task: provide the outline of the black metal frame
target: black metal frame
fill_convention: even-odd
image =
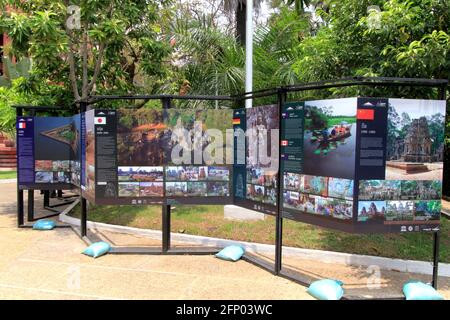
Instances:
[[[378,86],[385,87],[390,86],[429,87],[438,89],[437,99],[442,100],[446,100],[446,92],[449,81],[444,79],[393,78],[387,77],[351,77],[342,79],[307,83],[282,87],[281,90],[285,92],[296,92],[334,88],[338,87],[361,86],[369,86],[373,87]],[[280,259],[275,264],[276,266],[275,273],[299,283],[305,282],[297,277],[292,276],[282,270],[282,256],[281,252],[282,248],[282,232],[283,218],[280,211],[277,221],[281,226],[277,226],[277,252],[276,259]],[[439,246],[440,244],[440,230],[433,230],[433,271],[431,284],[436,290],[438,287]]]
[[[282,105],[286,102],[288,93],[344,87],[356,86],[377,87],[388,87],[392,86],[397,87],[403,86],[408,87],[429,87],[438,89],[438,99],[445,100],[448,80],[386,77],[349,77],[340,79],[313,82],[243,93],[239,95],[229,96],[213,96],[197,95],[191,96],[169,95],[142,95],[132,96],[128,95],[116,96],[92,96],[87,100],[78,102],[80,112],[85,112],[88,106],[105,100],[161,100],[164,110],[170,109],[172,100],[182,100],[229,101],[241,103],[248,99],[254,99],[277,95],[278,106],[281,110]],[[217,252],[217,248],[179,248],[171,249],[171,231],[170,227],[171,217],[171,205],[166,202],[162,205],[162,245],[161,250],[154,248],[113,248],[111,253],[118,254],[211,254]],[[275,259],[275,265],[273,270],[262,260],[250,254],[243,256],[245,260],[275,274],[307,286],[308,282],[298,277],[294,277],[282,269],[283,219],[281,212],[282,189],[280,181],[277,186],[278,194],[276,224]],[[439,247],[440,235],[439,230],[433,230],[433,267],[432,286],[437,289],[439,254]],[[81,208],[80,231],[81,238],[89,241],[87,234],[87,205],[80,186],[80,198]],[[23,190],[18,189],[18,225],[23,227]],[[22,116],[22,107],[18,106],[17,115]],[[25,106],[29,109],[37,110],[42,108]],[[279,178],[282,173],[278,172]]]
[[[207,247],[195,247],[171,248],[171,206],[170,202],[165,200],[162,205],[162,242],[161,249],[155,248],[113,247],[110,252],[114,254],[152,254],[159,255],[163,254],[188,255],[210,255],[218,252],[219,248]],[[191,100],[214,101],[236,101],[232,97],[224,96],[212,96],[198,95],[192,96],[170,95],[139,95],[135,96],[93,96],[87,101],[80,101],[80,112],[85,112],[89,106],[104,100],[160,100],[164,111],[171,109],[173,100]],[[80,231],[81,237],[89,241],[87,223],[87,209],[86,200],[82,195],[82,191],[80,186],[81,217],[80,220]]]

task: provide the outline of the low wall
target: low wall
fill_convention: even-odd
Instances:
[[[329,251],[306,249],[283,246],[283,255],[296,257],[302,259],[314,260],[325,263],[335,263],[361,267],[377,266],[382,270],[392,270],[402,272],[408,272],[428,275],[432,275],[433,267],[431,262],[396,259],[373,256],[342,253]],[[276,246],[272,245],[248,242],[184,234],[176,233],[171,233],[171,240],[191,244],[218,247],[223,247],[233,244],[239,244],[244,247],[246,251],[261,253],[274,254]],[[158,230],[143,229],[113,225],[103,223],[88,221],[87,224],[89,228],[113,232],[143,236],[158,240],[162,240],[162,232]],[[59,216],[60,221],[75,226],[80,226],[80,220],[67,215],[70,211],[77,203],[76,201]],[[439,276],[450,277],[450,264],[439,263]]]

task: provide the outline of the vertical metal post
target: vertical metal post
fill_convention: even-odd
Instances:
[[[80,204],[81,208],[80,225],[80,229],[81,237],[83,237],[87,236],[87,202],[82,193],[83,191],[81,187],[80,188]],[[87,103],[83,101],[81,102],[80,103],[80,113],[86,112],[87,107]],[[80,144],[82,139],[81,134],[80,136]]]
[[[18,227],[22,226],[24,223],[24,209],[23,196],[23,192],[24,191],[19,188],[19,175],[17,178],[17,223]],[[17,109],[16,107],[16,117],[22,116],[23,114],[23,109],[18,107]],[[17,172],[19,173],[20,168],[19,167],[19,150],[17,150],[17,156],[16,162]],[[16,136],[16,141],[18,141],[17,137]]]
[[[84,199],[81,195],[81,211],[80,224],[80,228],[81,236],[83,237],[87,236],[87,204],[86,199]]]
[[[253,91],[253,1],[246,1],[246,20],[245,43],[245,92],[249,92]],[[253,99],[245,99],[245,108],[252,108]]]
[[[57,190],[57,196],[58,198],[62,198],[63,196],[63,191],[61,190]]]
[[[20,190],[18,186],[17,191],[17,223],[18,227],[22,226],[24,223],[24,207],[23,190]]]
[[[433,233],[433,270],[432,281],[432,285],[437,291],[438,285],[438,279],[439,257],[440,235],[440,231],[436,231],[434,232]],[[446,85],[444,86],[440,86],[438,89],[438,99],[441,100],[446,100],[446,93],[447,87]],[[447,152],[446,148],[443,152]],[[447,118],[450,115],[446,114]]]
[[[282,266],[282,241],[283,223],[283,219],[281,215],[281,211],[280,209],[276,218],[276,242],[275,263],[275,274],[278,274],[277,275],[281,272]]]
[[[162,252],[166,252],[171,249],[170,248],[171,244],[170,245],[171,239],[171,205],[165,204],[163,204],[162,209]]]
[[[436,231],[434,232],[433,233],[433,272],[432,281],[432,285],[437,291],[438,285],[438,275],[439,255],[440,234],[440,231]]]
[[[29,190],[28,191],[28,195],[27,214],[27,221],[30,222],[34,220],[34,191],[35,190],[31,189]]]
[[[162,252],[166,252],[170,250],[171,244],[171,205],[165,202],[162,206]],[[168,118],[167,110],[171,108],[171,98],[163,98],[161,100],[163,111],[163,118]],[[164,197],[165,195],[165,178],[164,180]]]
[[[50,191],[48,190],[44,190],[44,197],[43,204],[44,208],[49,206],[50,204]]]
[[[281,204],[283,200],[282,189],[281,157],[281,150],[279,151],[278,168],[278,182],[277,189],[278,193],[277,202],[276,230],[275,258],[275,266],[274,271],[277,275],[281,272],[282,266],[282,238],[283,220],[281,210],[282,206]],[[277,98],[278,96],[279,120],[279,133],[281,136],[282,122],[282,107],[286,100],[286,91],[282,88],[278,90]],[[281,148],[280,144],[278,147]]]

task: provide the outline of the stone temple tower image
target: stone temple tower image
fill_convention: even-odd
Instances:
[[[421,118],[413,120],[409,128],[405,138],[404,153],[404,161],[411,162],[431,162],[434,160],[432,156],[432,139],[430,135],[427,119],[425,117],[421,117]]]

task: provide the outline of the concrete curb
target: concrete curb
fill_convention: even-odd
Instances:
[[[15,178],[11,178],[13,179],[0,179],[0,184],[15,183],[17,182],[17,179]]]
[[[309,249],[305,249],[283,246],[283,254],[289,256],[293,256],[304,259],[320,261],[320,262],[333,264],[335,263],[361,267],[377,266],[382,270],[392,270],[402,272],[408,272],[428,275],[432,275],[432,271],[433,267],[431,262],[410,260],[394,259],[382,257],[370,256]],[[233,244],[239,244],[245,248],[245,250],[252,252],[273,254],[276,246],[272,245],[255,243],[192,235],[172,233],[170,238],[174,241],[206,246],[223,247]],[[142,229],[88,221],[87,224],[88,228],[135,235],[146,236],[156,240],[162,240],[162,232],[157,230]],[[77,204],[75,203],[59,215],[60,221],[76,226],[80,226],[80,220],[76,218],[70,217],[66,214]],[[450,277],[450,264],[439,263],[439,276]]]

